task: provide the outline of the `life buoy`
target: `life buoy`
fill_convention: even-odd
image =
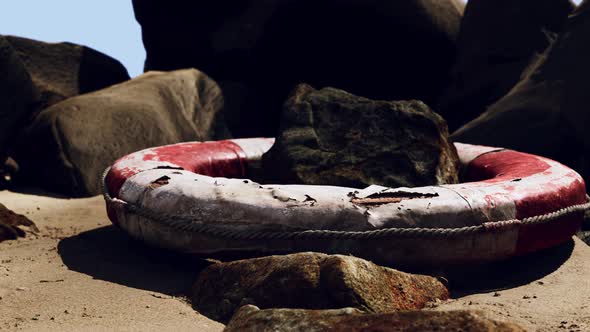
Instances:
[[[104,192],[110,219],[129,234],[150,244],[186,252],[206,254],[237,251],[251,251],[264,253],[312,251],[355,255],[385,264],[434,265],[498,260],[554,246],[571,238],[583,221],[583,213],[587,207],[585,183],[579,174],[558,162],[538,156],[504,149],[455,143],[461,160],[464,183],[414,188],[389,188],[376,186],[360,189],[328,186],[290,185],[262,185],[246,179],[248,163],[257,162],[272,145],[274,139],[254,138],[209,142],[191,142],[152,148],[133,153],[120,159],[104,174]]]

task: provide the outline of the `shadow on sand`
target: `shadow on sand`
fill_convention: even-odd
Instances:
[[[61,199],[68,199],[72,197],[58,193],[49,191],[39,188],[31,186],[21,185],[11,185],[4,189],[12,192],[22,194],[47,197]]]
[[[64,263],[69,269],[92,276],[94,278],[136,288],[172,295],[186,295],[199,272],[210,264],[210,261],[147,246],[132,239],[114,226],[109,226],[81,233],[75,236],[61,240],[58,246],[58,251]]]
[[[512,288],[525,285],[539,280],[557,270],[571,256],[575,244],[573,240],[569,241],[561,245],[521,257],[517,257],[503,261],[468,267],[457,268],[447,272],[450,288],[452,293],[452,297],[459,297],[472,294]]]
[[[62,240],[58,246],[58,251],[67,267],[72,270],[89,275],[95,278],[128,286],[173,295],[186,295],[198,273],[213,262],[190,255],[185,255],[156,248],[150,247],[132,239],[114,226],[109,226],[85,232]],[[525,256],[493,263],[449,269],[444,274],[448,280],[453,297],[459,297],[471,294],[518,287],[538,280],[555,271],[570,257],[575,243],[571,240],[562,245]],[[215,257],[224,261],[245,258],[239,257]],[[433,274],[426,271],[420,271],[425,274]]]

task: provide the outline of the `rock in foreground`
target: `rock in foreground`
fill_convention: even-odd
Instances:
[[[26,236],[27,233],[35,233],[39,231],[36,226],[33,222],[23,215],[17,214],[10,210],[5,207],[4,205],[0,204],[0,242],[7,240],[12,240],[17,238]]]
[[[409,332],[418,331],[424,332],[445,331],[480,332],[522,332],[526,331],[515,324],[490,320],[480,312],[460,311],[434,312],[430,311],[406,311],[384,314],[364,314],[355,309],[349,308],[337,310],[317,310],[277,309],[259,310],[256,306],[249,305],[241,308],[226,327],[225,332],[287,332],[354,331],[405,331]]]
[[[342,90],[327,88],[318,91],[307,85],[299,85],[285,104],[281,131],[274,146],[263,158],[264,170],[274,182],[322,185],[335,185],[362,188],[374,184],[393,187],[415,187],[458,182],[459,162],[455,147],[449,140],[445,121],[420,101],[377,101],[355,96]]]
[[[427,276],[409,274],[376,265],[358,258],[336,255],[331,256],[318,253],[302,253],[283,256],[274,256],[217,264],[210,266],[200,274],[193,287],[192,295],[193,305],[200,313],[219,321],[227,321],[241,305],[252,304],[264,308],[278,308],[333,309],[347,307],[354,307],[364,311],[380,313],[421,308],[428,302],[448,298],[449,294],[445,286],[435,278]]]
[[[142,27],[143,42],[147,53],[146,70],[167,70],[193,67],[202,70],[221,84],[229,107],[232,133],[239,137],[276,136],[280,115],[280,106],[295,85],[304,82],[317,86],[332,86],[371,98],[391,100],[416,99],[433,102],[446,84],[455,54],[455,42],[458,32],[464,4],[462,0],[405,0],[401,1],[379,0],[257,0],[175,1],[134,0],[135,16]]]
[[[42,111],[27,130],[16,150],[14,156],[21,168],[21,178],[52,191],[75,196],[94,195],[100,192],[100,174],[118,158],[135,151],[150,147],[187,141],[220,139],[227,138],[227,130],[222,119],[223,97],[217,84],[202,73],[192,69],[165,73],[151,72],[132,80],[100,91],[71,98]]]

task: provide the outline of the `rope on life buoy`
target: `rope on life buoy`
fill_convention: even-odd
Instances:
[[[498,231],[513,227],[546,224],[572,214],[583,213],[590,210],[590,196],[586,195],[586,203],[570,206],[548,213],[521,219],[515,219],[500,221],[488,222],[481,225],[456,228],[390,228],[365,231],[343,231],[321,230],[291,231],[246,231],[230,229],[210,224],[203,224],[191,218],[183,218],[169,214],[157,213],[112,197],[108,191],[106,184],[106,178],[110,167],[103,172],[101,184],[104,199],[109,204],[115,204],[120,206],[127,212],[147,219],[153,222],[157,222],[177,230],[203,234],[219,238],[234,240],[279,240],[312,239],[366,240],[373,239],[408,238],[448,238],[473,234]]]

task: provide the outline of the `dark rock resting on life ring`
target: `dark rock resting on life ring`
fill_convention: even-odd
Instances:
[[[200,143],[191,142],[146,149],[120,158],[104,175],[104,193],[110,220],[131,235],[152,245],[191,253],[208,254],[235,252],[275,253],[312,251],[355,255],[381,264],[440,265],[493,261],[533,252],[560,244],[570,239],[580,226],[588,206],[584,181],[578,173],[559,163],[543,157],[505,149],[456,143],[463,170],[463,183],[413,188],[390,188],[373,185],[363,189],[329,186],[293,185],[263,185],[245,179],[249,163],[256,163],[273,144],[273,139],[253,138]]]

